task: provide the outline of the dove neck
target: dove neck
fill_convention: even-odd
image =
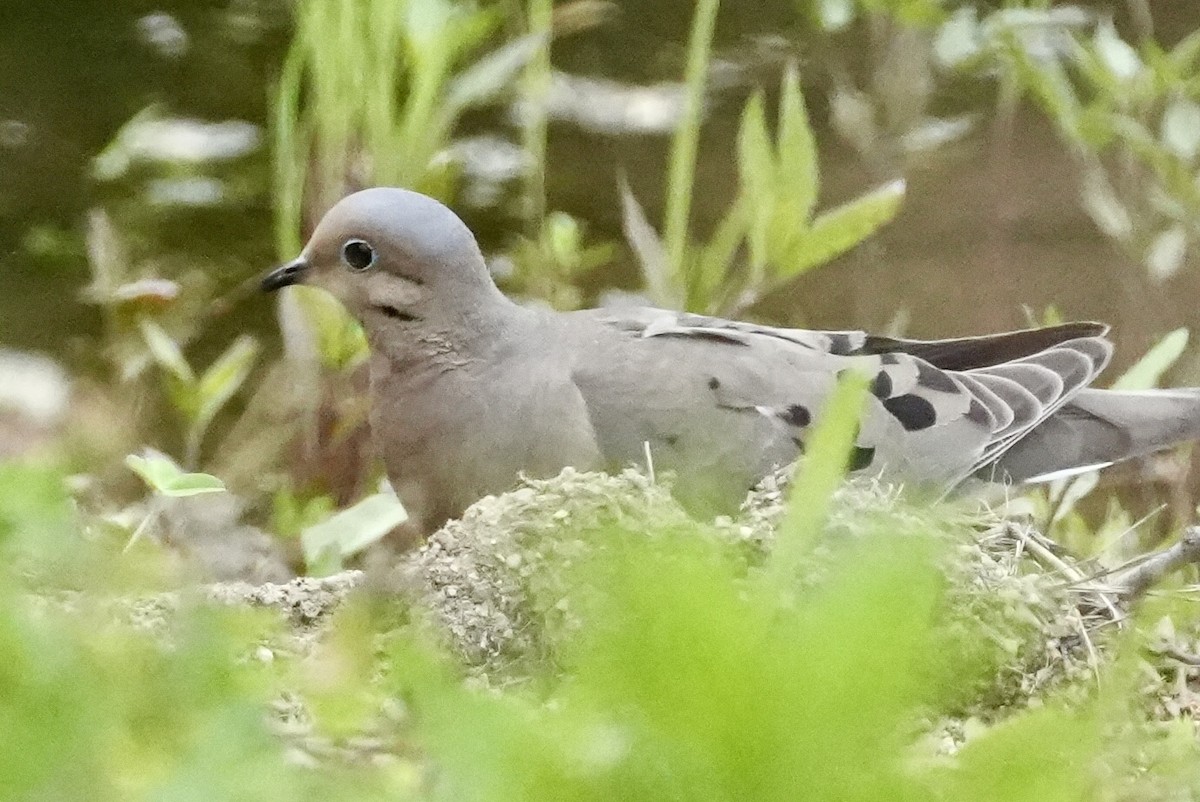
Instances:
[[[383,320],[364,326],[372,351],[386,358],[392,372],[423,372],[430,369],[443,371],[481,360],[490,360],[516,338],[524,338],[524,332],[536,322],[536,313],[511,301],[490,282],[484,291],[465,294],[454,304],[441,306],[435,316],[401,323],[394,320]]]

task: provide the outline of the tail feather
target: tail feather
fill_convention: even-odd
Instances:
[[[1063,407],[1035,427],[985,471],[1015,481],[1034,481],[1084,466],[1100,466],[1143,455],[1192,439],[1200,439],[1200,387],[1167,390],[1123,391],[1092,389],[1081,390]]]

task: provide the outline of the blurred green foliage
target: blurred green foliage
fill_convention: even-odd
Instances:
[[[318,640],[262,612],[216,610],[194,597],[137,594],[109,575],[91,576],[69,595],[0,568],[0,641],[5,655],[0,700],[0,790],[7,799],[332,799],[495,800],[828,799],[1167,800],[1200,792],[1198,746],[1191,730],[1146,719],[1138,635],[1124,638],[1123,654],[1100,677],[1029,710],[997,711],[999,722],[971,721],[965,740],[948,749],[940,728],[962,702],[962,688],[996,667],[944,646],[945,580],[938,568],[939,538],[895,535],[882,517],[879,528],[841,549],[821,582],[781,594],[786,572],[748,566],[701,531],[562,533],[605,540],[606,547],[570,567],[571,605],[587,626],[548,631],[558,662],[539,666],[528,683],[487,689],[464,685],[459,667],[391,605],[363,597],[337,610]],[[21,498],[0,493],[3,526],[70,526],[58,494]],[[964,643],[988,639],[977,621],[952,614]],[[834,453],[807,467],[822,475],[842,460]],[[828,503],[800,489],[795,507]]]
[[[785,72],[781,93],[777,145],[771,142],[761,92],[754,95],[744,109],[738,144],[739,194],[707,243],[694,248],[683,242],[672,245],[670,228],[661,242],[628,188],[624,188],[625,231],[641,265],[647,288],[655,303],[720,314],[738,314],[804,272],[834,259],[862,242],[897,213],[904,193],[904,181],[897,181],[814,217],[819,181],[816,147],[794,67]],[[695,145],[677,136],[674,151],[694,149]],[[678,193],[674,171],[668,177],[668,198]],[[691,175],[682,184],[690,193]],[[743,247],[748,257],[740,264]]]
[[[275,158],[278,248],[287,259],[299,251],[301,226],[314,220],[304,212],[312,209],[318,215],[350,190],[378,184],[410,187],[446,200],[453,194],[457,167],[445,151],[459,119],[469,109],[513,90],[516,77],[538,48],[538,37],[517,38],[489,52],[486,45],[505,19],[499,7],[438,0],[304,1],[296,6],[296,33],[282,70],[276,95]]]

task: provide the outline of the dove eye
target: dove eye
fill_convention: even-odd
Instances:
[[[357,271],[364,271],[373,266],[377,258],[374,248],[365,241],[358,239],[351,239],[344,244],[342,250],[342,259],[350,269]]]

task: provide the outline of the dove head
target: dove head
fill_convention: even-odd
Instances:
[[[454,331],[476,329],[487,316],[509,304],[493,283],[472,233],[456,214],[435,199],[400,188],[373,188],[351,194],[334,205],[321,220],[298,258],[270,272],[261,282],[265,291],[300,283],[324,288],[340,300],[362,323],[371,339],[403,336],[403,331],[414,327]]]

